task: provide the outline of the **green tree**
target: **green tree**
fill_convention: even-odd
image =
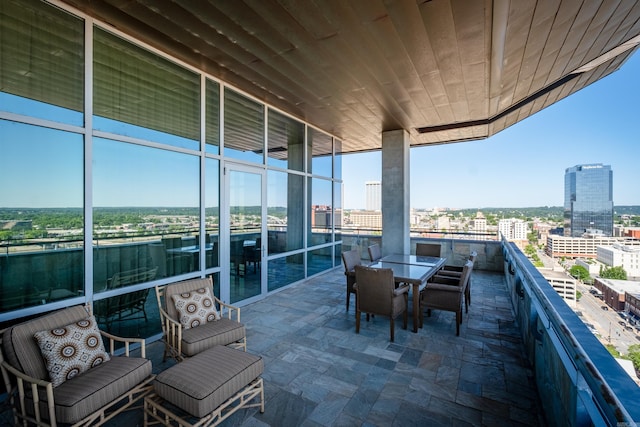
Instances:
[[[603,278],[622,280],[627,280],[627,274],[625,270],[620,266],[615,267],[607,267],[603,269],[600,275]]]
[[[589,272],[585,267],[578,265],[573,265],[569,270],[569,274],[573,277],[579,280],[583,281],[587,280],[590,276]]]
[[[640,345],[638,344],[634,344],[628,347],[628,353],[626,357],[628,359],[632,361],[635,369],[636,371],[640,371]]]
[[[622,357],[621,356],[620,352],[618,351],[614,345],[610,344],[606,344],[605,347],[610,353],[613,357],[618,358]]]

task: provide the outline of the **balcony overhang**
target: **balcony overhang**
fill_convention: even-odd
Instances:
[[[636,2],[526,2],[503,0],[456,2],[448,0],[382,2],[378,1],[268,2],[217,2],[121,0],[61,0],[80,11],[236,87],[341,139],[343,153],[377,150],[381,148],[381,133],[402,128],[410,133],[411,147],[479,139],[491,136],[616,71],[637,48],[640,31],[640,5]]]

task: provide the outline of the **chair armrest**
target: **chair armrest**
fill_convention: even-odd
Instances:
[[[225,303],[216,297],[212,297],[216,300],[220,308],[220,315],[222,316],[225,314],[223,308],[226,309],[226,317],[230,319],[234,317],[237,322],[240,322],[240,307],[238,307]],[[234,314],[235,312],[235,316],[233,316]]]
[[[396,296],[401,295],[409,292],[410,287],[408,284],[404,284],[393,290],[394,296]]]
[[[458,286],[460,281],[458,277],[452,277],[436,275],[431,282],[428,282],[428,286],[435,284],[445,285],[450,286]]]
[[[462,271],[454,270],[447,270],[443,269],[439,271],[438,271],[436,275],[437,276],[443,276],[456,277],[460,277],[462,273]]]
[[[459,286],[453,286],[448,284],[444,284],[433,282],[429,282],[431,283],[428,283],[425,289],[426,292],[433,291],[439,291],[454,292],[461,293],[463,290],[463,288]]]
[[[6,361],[2,360],[0,364],[2,369],[2,373],[5,380],[5,387],[11,387],[6,390],[8,396],[17,391],[17,396],[6,398],[12,402],[14,398],[18,399],[17,406],[25,411],[27,407],[36,408],[33,418],[42,425],[49,425],[42,423],[43,415],[40,410],[40,402],[44,401],[47,404],[48,420],[55,420],[55,404],[53,390],[53,384],[49,381],[34,378],[16,369]],[[15,384],[11,386],[8,373],[15,377]],[[40,396],[40,388],[44,389],[46,398]],[[27,391],[31,391],[29,399],[32,403],[27,404]]]
[[[141,338],[128,338],[116,336],[106,332],[100,330],[101,336],[108,338],[109,342],[109,352],[112,357],[115,352],[115,345],[117,342],[124,343],[125,349],[125,356],[128,357],[130,356],[130,348],[131,344],[140,344],[141,354],[141,358],[146,358],[146,352],[145,339]]]
[[[172,349],[171,352],[176,355],[181,355],[183,325],[179,322],[172,318],[164,309],[159,307],[160,317],[165,343],[168,348]]]

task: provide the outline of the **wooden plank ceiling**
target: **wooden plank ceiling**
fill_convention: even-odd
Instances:
[[[464,0],[287,0],[231,1],[153,0],[62,0],[75,8],[202,70],[274,106],[342,139],[344,153],[380,149],[382,131],[404,129],[410,132],[412,146],[456,142],[489,137],[615,71],[636,50],[640,35],[640,2],[633,0],[572,1]],[[594,66],[582,72],[574,72],[591,61]]]

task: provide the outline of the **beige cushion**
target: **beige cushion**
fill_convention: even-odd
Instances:
[[[68,325],[34,333],[40,349],[51,381],[55,388],[65,381],[111,359],[104,348],[103,342],[94,317],[90,317]]]
[[[208,287],[197,289],[193,291],[176,294],[171,296],[174,302],[176,309],[179,314],[179,320],[185,329],[194,328],[206,323],[215,321],[220,319],[220,315],[216,309],[212,296]]]

